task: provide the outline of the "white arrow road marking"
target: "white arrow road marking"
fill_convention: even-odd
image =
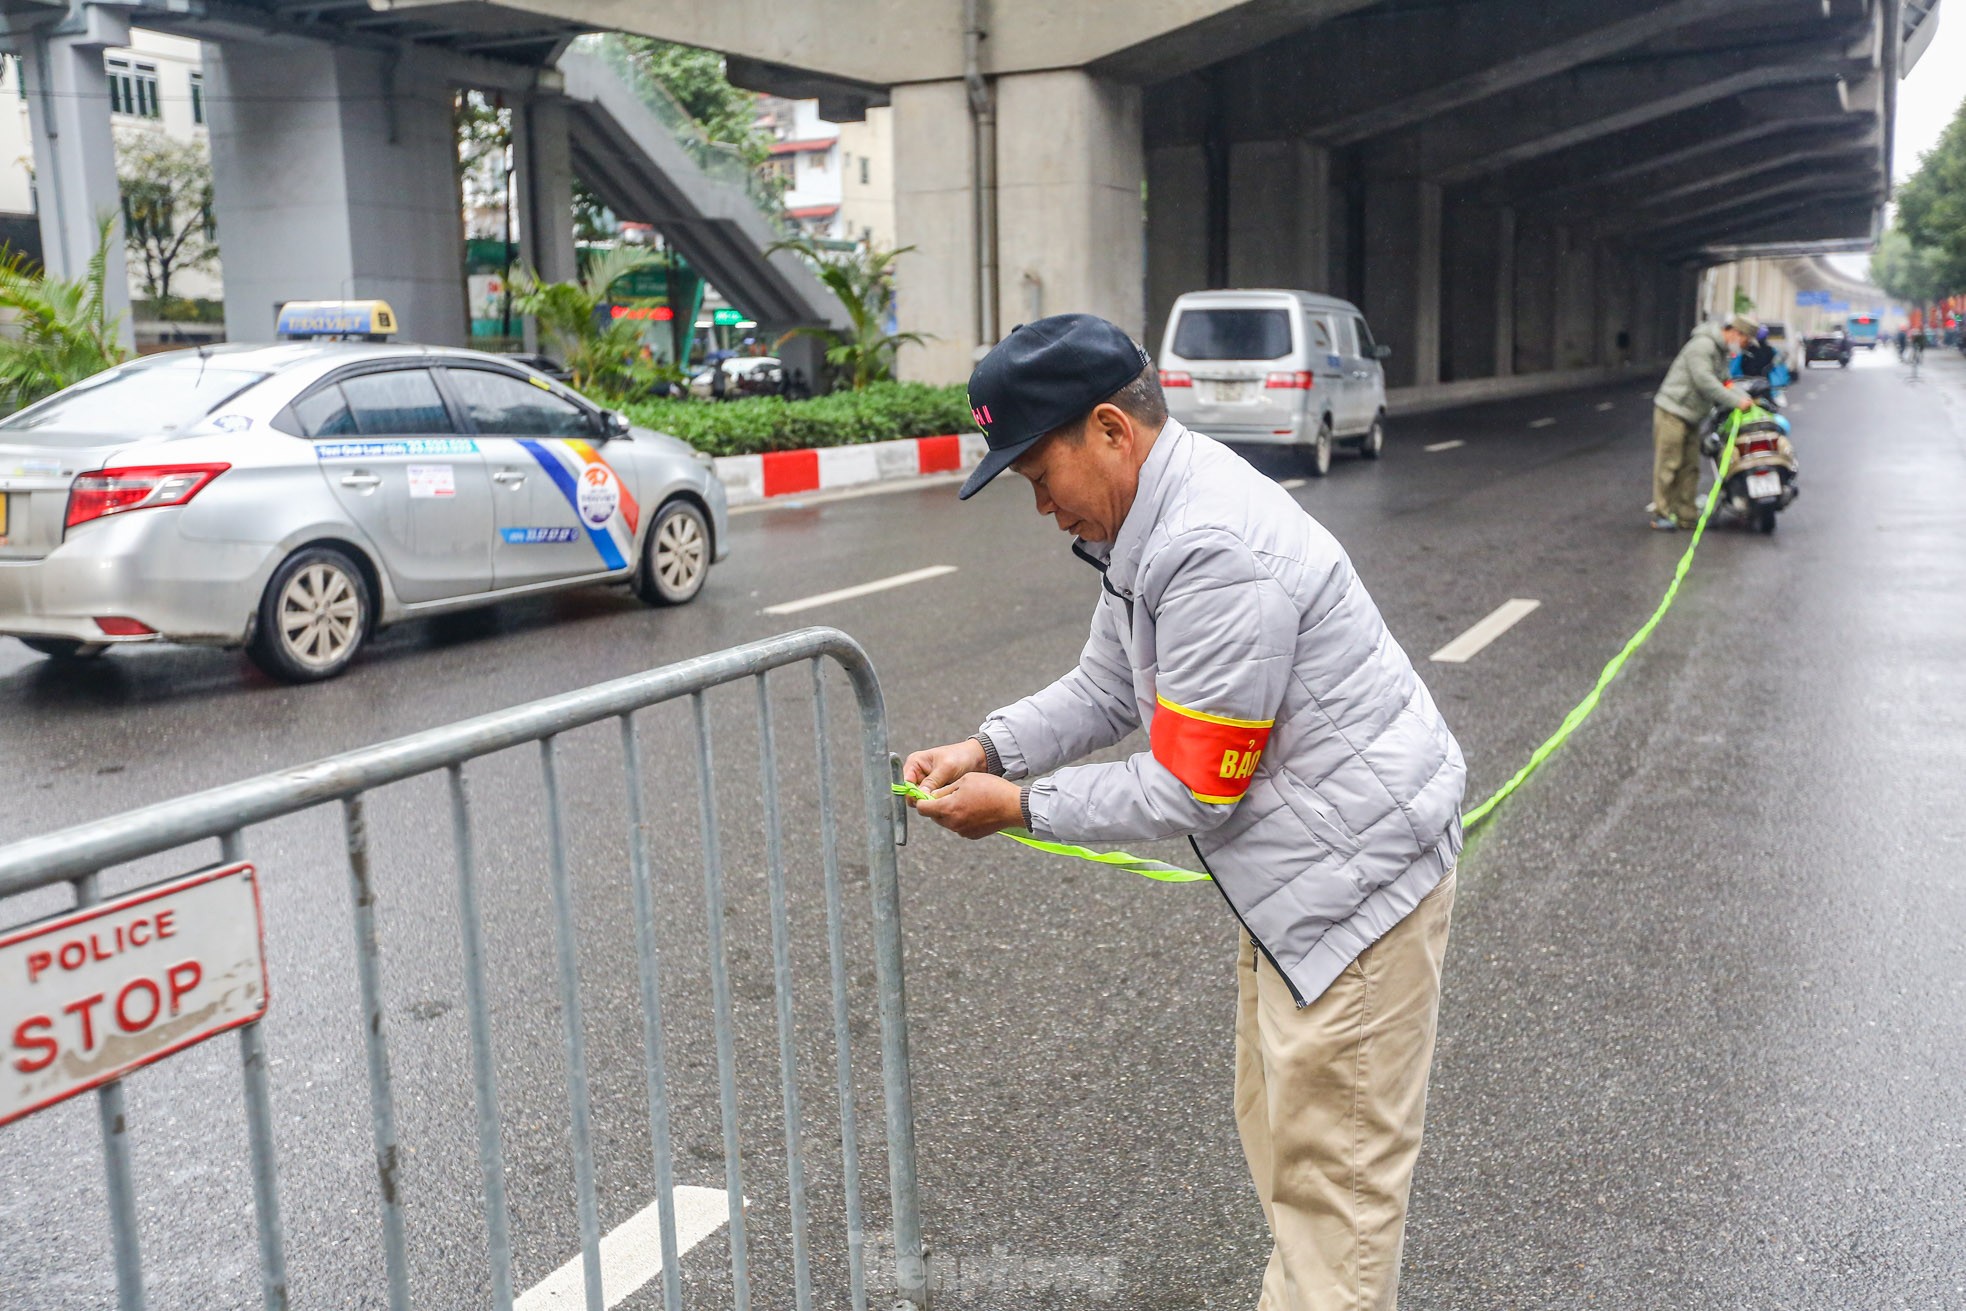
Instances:
[[[600,1239],[599,1251],[604,1305],[611,1309],[648,1283],[662,1270],[658,1204],[652,1203]],[[679,1186],[673,1190],[678,1254],[685,1253],[729,1222],[728,1192],[722,1188]],[[516,1300],[514,1311],[578,1311],[586,1305],[582,1255],[578,1254]]]
[[[762,613],[769,615],[787,615],[836,602],[852,599],[956,572],[956,566],[939,565],[925,568],[764,608]]]
[[[1454,439],[1426,445],[1423,449],[1427,452],[1434,453],[1455,449],[1466,445],[1465,441],[1460,439]]]
[[[1530,422],[1528,426],[1534,429],[1538,429],[1554,425],[1558,421],[1552,417],[1543,417]]]
[[[1433,653],[1430,660],[1440,663],[1464,663],[1480,652],[1509,629],[1540,606],[1540,601],[1532,599],[1511,599],[1445,646]]]

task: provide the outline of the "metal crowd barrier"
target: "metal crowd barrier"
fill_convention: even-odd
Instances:
[[[636,711],[688,696],[693,714],[734,1302],[737,1311],[750,1307],[731,981],[726,958],[725,898],[706,690],[745,679],[755,680],[796,1306],[806,1311],[813,1303],[789,957],[789,929],[768,671],[809,663],[819,736],[817,772],[852,1307],[865,1311],[869,1297],[850,1058],[847,965],[822,662],[836,661],[850,681],[859,710],[893,1246],[896,1311],[919,1311],[927,1302],[916,1176],[895,849],[897,820],[882,694],[868,656],[850,636],[830,628],[809,628],[1,847],[0,899],[67,882],[79,907],[99,902],[98,874],[106,868],[215,838],[226,862],[244,858],[244,829],[331,802],[341,805],[352,900],[389,1308],[410,1306],[409,1262],[375,904],[385,878],[371,862],[364,796],[374,789],[442,770],[447,776],[455,851],[478,1141],[494,1306],[507,1311],[514,1303],[512,1246],[466,762],[536,742],[546,810],[559,1000],[564,1024],[580,1246],[587,1311],[602,1311],[600,1225],[576,956],[576,930],[556,741],[561,734],[608,719],[618,720],[625,782],[649,1121],[660,1222],[664,1307],[678,1311],[683,1302],[672,1195],[675,1184],[660,978]],[[289,1304],[271,1085],[261,1021],[238,1029],[263,1301],[271,1311]],[[136,1198],[122,1083],[96,1088],[120,1308],[145,1305]]]

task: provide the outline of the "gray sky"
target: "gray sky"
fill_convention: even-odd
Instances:
[[[1939,21],[1934,38],[1909,76],[1900,84],[1894,142],[1893,180],[1901,182],[1917,169],[1919,156],[1933,147],[1966,98],[1966,0],[1946,0],[1931,21]],[[1837,255],[1829,258],[1835,266],[1857,278],[1866,276],[1868,255]]]

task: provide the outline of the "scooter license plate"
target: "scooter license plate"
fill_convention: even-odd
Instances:
[[[1781,479],[1777,472],[1759,472],[1748,474],[1746,481],[1746,491],[1749,498],[1758,499],[1778,497],[1781,492]]]

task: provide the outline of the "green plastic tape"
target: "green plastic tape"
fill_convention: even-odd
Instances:
[[[1210,880],[1209,874],[1189,870],[1122,852],[1099,852],[1083,847],[1037,839],[1023,828],[1001,830],[1001,835],[1039,851],[1086,860],[1120,871],[1133,873],[1152,880],[1169,883],[1186,883]],[[898,782],[892,785],[893,793],[919,801],[932,799],[931,793],[915,784]]]
[[[1495,793],[1462,816],[1465,829],[1481,824],[1547,760],[1595,710],[1603,693],[1634,652],[1651,636],[1675,600],[1724,487],[1741,423],[1768,415],[1757,407],[1750,411],[1734,411],[1726,421],[1726,440],[1719,457],[1715,483],[1661,601],[1649,617],[1602,670],[1589,694],[1564,717],[1557,730],[1533,752],[1528,762]],[[1186,883],[1209,880],[1210,875],[1119,852],[1100,852],[1079,846],[1040,840],[1021,828],[1002,830],[1001,835],[1041,852],[1081,859],[1161,882]],[[919,801],[932,799],[932,794],[917,785],[901,782],[892,785],[893,793]]]
[[[1736,410],[1726,419],[1726,440],[1719,457],[1715,482],[1695,526],[1690,542],[1678,561],[1671,582],[1654,612],[1604,667],[1589,694],[1565,716],[1554,734],[1535,749],[1527,763],[1491,796],[1463,815],[1464,828],[1472,828],[1486,820],[1499,804],[1516,791],[1595,710],[1604,691],[1632,655],[1650,637],[1675,600],[1724,487],[1740,425],[1750,417],[1767,418],[1767,413],[1756,406],[1751,412]]]

